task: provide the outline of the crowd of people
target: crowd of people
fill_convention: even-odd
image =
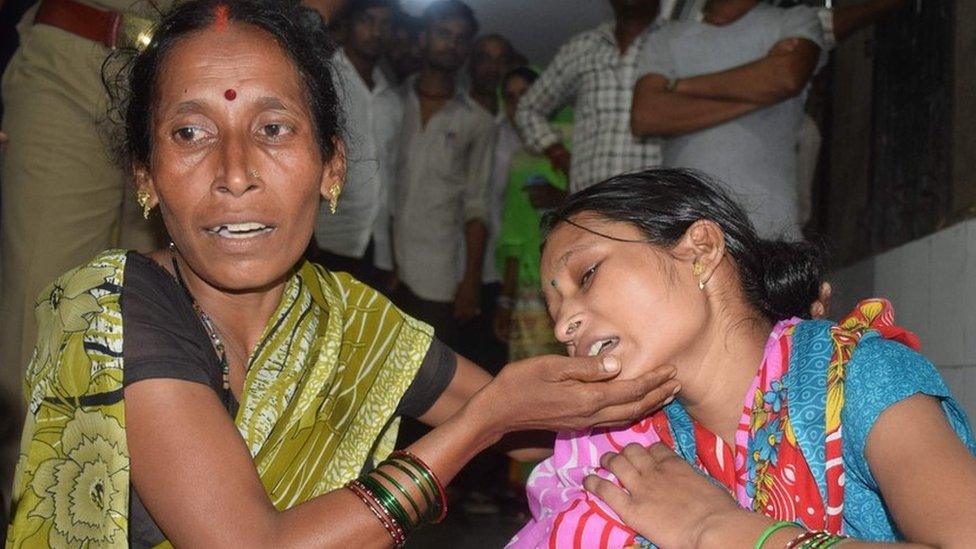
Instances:
[[[658,0],[609,0],[613,19],[569,39],[540,71],[502,34],[482,34],[474,10],[461,0],[434,0],[415,18],[394,0],[196,0],[168,2],[40,0],[20,22],[21,46],[3,75],[4,143],[0,224],[2,393],[24,438],[3,441],[0,493],[10,498],[9,546],[319,544],[400,545],[414,528],[444,518],[450,479],[490,505],[507,487],[506,459],[539,463],[528,480],[527,521],[512,547],[720,546],[727,539],[757,540],[756,546],[824,547],[853,538],[946,546],[975,534],[976,444],[965,416],[909,332],[896,327],[887,301],[866,301],[838,326],[821,320],[830,302],[821,249],[802,240],[812,174],[806,94],[834,44],[900,6],[904,0],[871,0],[831,11],[746,0],[704,0],[696,17],[662,19]],[[922,446],[940,462],[890,457]]]

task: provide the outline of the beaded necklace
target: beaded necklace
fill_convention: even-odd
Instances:
[[[229,372],[229,365],[223,343],[210,316],[201,309],[190,291],[183,278],[177,261],[174,255],[172,262],[178,283],[186,293],[194,309],[201,321],[209,337],[220,363],[222,378],[222,387],[225,393],[229,393],[230,389]]]

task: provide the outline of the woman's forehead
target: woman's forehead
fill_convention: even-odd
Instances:
[[[542,269],[550,273],[555,273],[569,262],[572,257],[593,249],[603,249],[621,246],[628,246],[632,244],[645,241],[645,236],[638,227],[628,222],[611,220],[594,213],[583,212],[558,223],[547,238],[543,252]]]
[[[191,34],[173,46],[162,63],[160,78],[160,100],[184,100],[186,96],[218,92],[221,97],[229,87],[238,91],[238,86],[254,86],[262,88],[263,95],[271,95],[284,97],[301,97],[303,92],[301,78],[294,64],[285,51],[270,34],[252,25],[233,23],[224,29],[211,26]]]
[[[592,227],[595,231],[597,223],[590,223],[586,220],[580,220],[574,217],[571,222],[562,221],[555,226],[547,238],[543,252],[543,269],[547,267],[551,270],[564,266],[573,255],[599,244],[602,239],[592,232],[585,230]]]
[[[630,222],[613,220],[594,212],[583,212],[571,216],[559,222],[552,230],[547,241],[547,248],[552,241],[559,243],[588,241],[592,240],[613,242],[618,241],[630,242],[646,240],[640,229]]]

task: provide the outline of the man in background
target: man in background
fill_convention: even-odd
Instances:
[[[499,114],[499,87],[502,77],[509,69],[513,68],[513,61],[515,57],[515,51],[509,40],[498,34],[488,34],[480,37],[474,42],[468,65],[470,83],[469,94],[472,99],[494,117]]]
[[[502,76],[510,68],[514,55],[514,49],[508,39],[496,34],[489,34],[478,38],[474,43],[468,64],[469,83],[468,98],[493,119],[494,144],[492,156],[491,176],[486,189],[486,199],[487,211],[485,221],[487,231],[480,296],[480,314],[461,326],[455,350],[494,374],[506,363],[507,347],[493,336],[492,325],[495,305],[501,289],[501,279],[495,263],[495,250],[500,229],[503,210],[506,179],[509,159],[519,142],[518,137],[508,125],[504,116],[500,113],[498,91]]]
[[[419,71],[422,63],[419,41],[419,35],[423,27],[423,22],[418,18],[400,10],[394,19],[392,43],[387,55],[388,67],[390,74],[398,84],[404,83],[409,76]]]
[[[560,50],[520,102],[516,115],[516,124],[529,150],[547,155],[555,168],[569,175],[570,191],[578,191],[617,174],[660,165],[661,157],[659,139],[652,137],[635,137],[630,130],[630,111],[638,54],[658,14],[659,0],[610,0],[615,19],[571,38]],[[572,139],[574,151],[572,156],[562,144],[562,137],[550,122],[552,114],[571,104],[574,110],[575,119]]]
[[[664,150],[665,166],[696,168],[723,181],[744,204],[759,233],[766,238],[782,237],[795,238],[801,236],[796,178],[796,145],[808,83],[824,60],[822,31],[816,10],[803,6],[783,10],[752,0],[708,0],[700,18],[669,24],[650,36],[643,46],[631,118],[634,135],[667,137]]]
[[[457,0],[438,0],[429,5],[423,13],[424,28],[419,38],[423,61],[420,73],[407,81],[404,120],[401,136],[394,207],[393,232],[396,272],[400,283],[393,300],[408,313],[431,324],[441,340],[453,344],[458,325],[480,314],[480,294],[486,235],[486,191],[490,168],[494,129],[494,120],[457,85],[458,72],[467,58],[478,24],[470,7]]]
[[[382,290],[386,285],[393,267],[390,239],[390,196],[393,186],[398,139],[403,117],[403,101],[399,92],[379,67],[380,61],[388,50],[392,36],[392,22],[399,8],[397,0],[350,0],[338,21],[346,38],[333,59],[340,99],[345,119],[347,172],[342,194],[335,214],[330,213],[328,205],[323,203],[315,227],[315,239],[318,249],[315,259],[332,270],[348,272],[365,283]]]

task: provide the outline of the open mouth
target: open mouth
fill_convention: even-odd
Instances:
[[[246,222],[242,223],[223,224],[205,229],[208,233],[225,238],[236,239],[244,239],[251,238],[272,232],[276,227],[257,222]]]
[[[616,347],[619,342],[619,338],[615,337],[601,339],[592,343],[588,351],[588,356],[594,356],[606,354],[611,350]]]

